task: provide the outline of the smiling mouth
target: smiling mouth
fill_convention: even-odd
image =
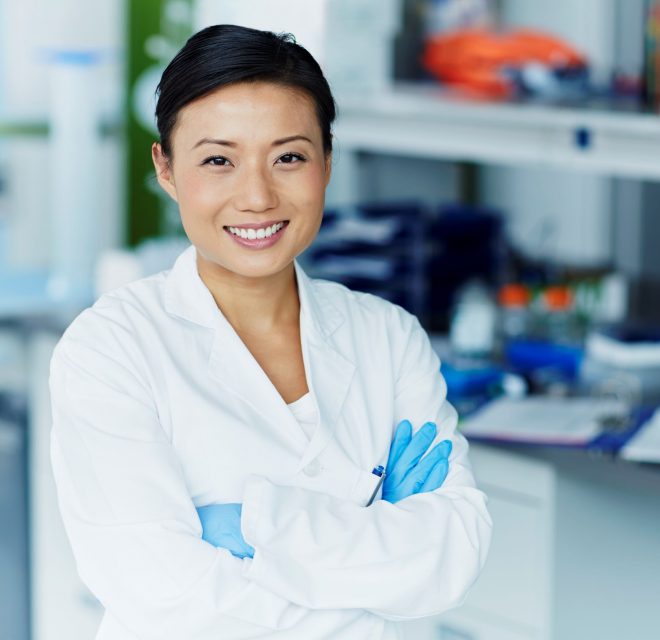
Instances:
[[[289,221],[287,219],[279,222],[264,226],[226,226],[223,228],[233,235],[244,239],[251,240],[269,238],[287,225]]]

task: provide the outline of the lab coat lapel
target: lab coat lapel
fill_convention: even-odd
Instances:
[[[279,393],[254,357],[223,315],[218,311],[219,318],[217,330],[209,362],[209,374],[234,396],[241,399],[262,415],[266,423],[273,426],[268,436],[292,442],[297,451],[307,443],[306,439],[292,413]]]
[[[294,262],[301,306],[301,335],[308,385],[317,404],[320,419],[319,424],[299,464],[299,471],[318,455],[328,443],[334,432],[355,371],[355,365],[337,349],[332,339],[332,334],[346,319],[324,294],[304,272],[297,261]]]
[[[197,273],[196,248],[192,245],[179,256],[167,278],[164,303],[170,313],[214,331],[213,345],[209,357],[208,374],[232,394],[252,406],[273,427],[277,436],[294,443],[299,448],[306,445],[299,467],[303,468],[323,450],[334,432],[355,371],[355,365],[336,348],[331,335],[346,319],[317,285],[306,275],[296,260],[294,264],[301,306],[300,318],[301,338],[307,383],[319,410],[319,425],[309,442],[281,396],[235,331],[218,308],[212,295]]]
[[[263,370],[219,309],[211,293],[198,274],[195,245],[191,245],[178,258],[166,278],[165,291],[165,307],[169,313],[199,326],[201,330],[212,332],[211,347],[208,360],[207,374],[234,398],[238,398],[252,407],[262,415],[266,424],[272,424],[274,428],[268,436],[283,440],[299,452],[308,442],[290,410]]]

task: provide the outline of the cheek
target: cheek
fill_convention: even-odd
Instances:
[[[177,192],[179,200],[179,207],[182,215],[186,216],[191,215],[202,217],[206,214],[212,214],[222,202],[223,189],[219,188],[218,181],[212,180],[196,171],[189,171],[182,174],[177,181]]]
[[[299,186],[299,194],[307,206],[316,208],[320,207],[322,209],[325,197],[325,173],[321,170],[314,170],[306,173]]]

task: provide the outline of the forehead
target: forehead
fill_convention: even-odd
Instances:
[[[321,133],[317,118],[313,99],[304,92],[291,87],[262,82],[236,84],[224,87],[190,103],[180,110],[172,140],[186,143],[206,136],[226,139],[242,143],[263,141],[269,143],[275,138],[298,134],[304,134],[321,144]]]

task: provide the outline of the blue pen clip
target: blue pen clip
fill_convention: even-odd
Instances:
[[[386,475],[384,465],[379,465],[373,469],[372,473],[380,478],[373,492],[366,505],[367,507],[372,504],[378,491],[382,485],[383,482]]]

